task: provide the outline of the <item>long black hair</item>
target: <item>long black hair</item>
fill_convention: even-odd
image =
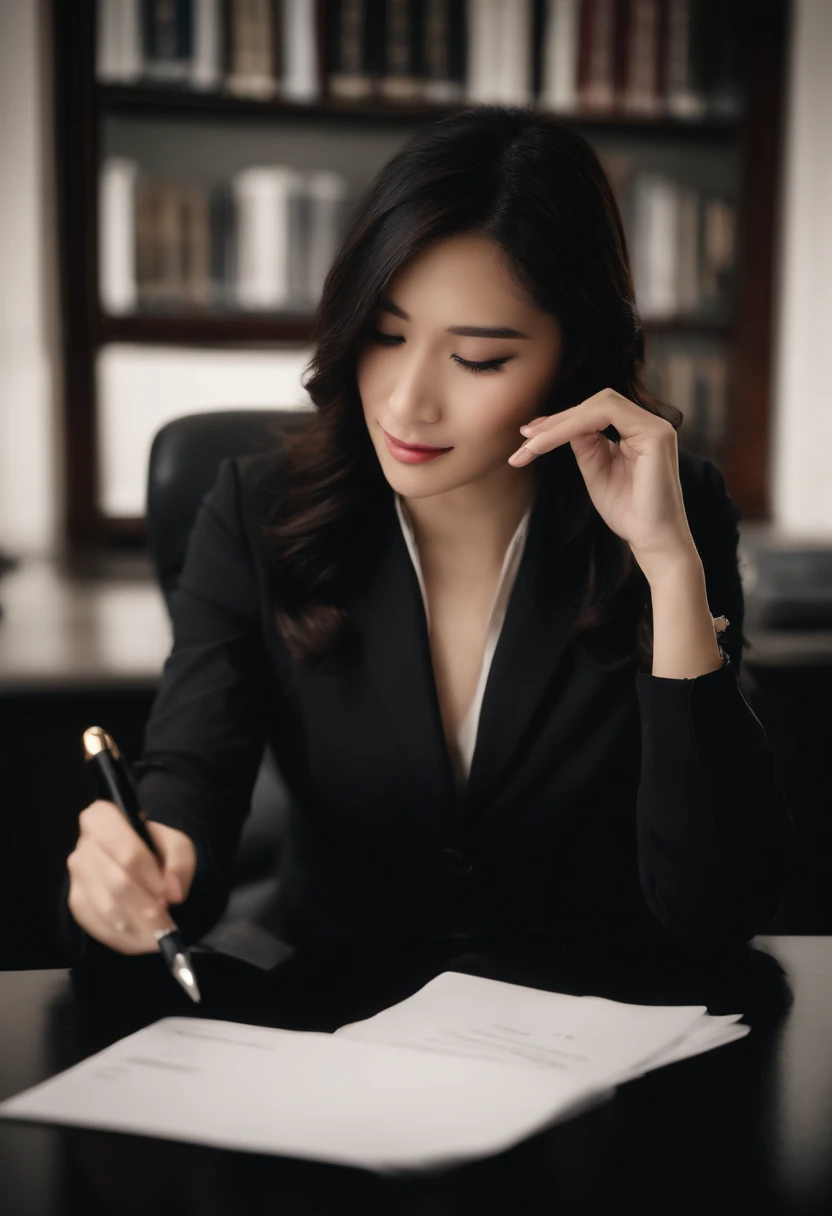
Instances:
[[[304,386],[317,410],[303,432],[283,435],[280,484],[265,518],[262,533],[280,578],[274,621],[290,653],[301,661],[328,654],[334,648],[348,616],[341,601],[353,571],[346,569],[382,495],[389,490],[367,430],[356,380],[356,358],[367,339],[373,311],[395,272],[429,243],[452,234],[476,233],[492,241],[504,253],[508,267],[534,304],[557,317],[565,339],[561,368],[540,413],[554,413],[609,387],[679,428],[682,412],[649,396],[643,384],[644,336],[637,309],[623,226],[612,186],[591,144],[565,122],[526,106],[476,105],[436,121],[415,134],[380,171],[356,209],[324,285],[312,331],[316,351],[305,372]],[[646,583],[627,545],[599,520],[567,444],[557,466],[566,483],[560,496],[558,526],[565,543],[578,547],[585,559],[585,595],[574,636],[594,629],[617,614],[626,613],[637,623],[630,651],[606,666],[649,660],[652,653],[652,627]]]

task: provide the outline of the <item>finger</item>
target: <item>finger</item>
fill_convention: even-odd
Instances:
[[[622,439],[636,440],[641,436],[653,438],[676,432],[668,421],[646,410],[611,390],[605,391],[555,415],[524,444],[522,449],[536,456],[579,437],[603,431],[613,425]]]
[[[523,434],[540,426],[548,420],[549,416],[547,414],[536,418],[525,424],[519,428]]]
[[[123,813],[114,803],[103,800],[98,800],[82,811],[79,820],[82,835],[91,837],[108,853],[111,859],[123,869],[153,897],[165,898],[165,884],[161,864],[130,824]]]
[[[93,840],[87,844],[83,861],[87,875],[87,885],[92,903],[98,913],[106,919],[117,932],[127,932],[142,940],[150,947],[155,940],[151,933],[155,929],[172,925],[165,901],[153,898]],[[121,923],[126,924],[124,929],[118,928]]]
[[[76,849],[71,867],[73,883],[78,885],[86,906],[91,913],[101,933],[106,936],[106,944],[122,950],[122,944],[128,944],[133,951],[155,949],[154,929],[170,927],[172,922],[164,902],[154,899],[92,839],[86,839]]]
[[[160,854],[164,859],[163,875],[166,897],[169,903],[181,903],[188,896],[196,865],[195,845],[191,837],[179,830],[148,820],[147,827],[159,850]]]

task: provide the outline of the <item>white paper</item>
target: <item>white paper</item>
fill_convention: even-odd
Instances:
[[[1,1104],[0,1117],[118,1130],[247,1151],[280,1154],[386,1171],[441,1167],[502,1151],[546,1126],[612,1096],[616,1085],[655,1068],[709,1049],[749,1032],[736,1015],[710,1016],[704,1006],[647,1006],[548,992],[471,975],[445,971],[407,999],[370,1018],[341,1027],[335,1034],[289,1031],[201,1018],[165,1018],[127,1037],[63,1073]]]
[[[288,1031],[206,1019],[165,1018],[135,1033],[59,1075],[0,1105],[0,1117],[50,1122],[135,1133],[247,1151],[272,1153],[385,1170],[443,1166],[503,1150],[558,1118],[611,1094],[588,1091],[582,1079],[493,1062],[424,1055],[321,1033]]]
[[[506,1061],[581,1074],[597,1082],[616,1084],[721,1042],[729,1023],[737,1022],[741,1014],[713,1018],[704,1006],[652,1006],[611,1001],[605,998],[554,993],[461,973],[443,972],[410,997],[372,1017],[340,1028],[335,1035],[461,1057]],[[731,1037],[740,1037],[749,1027],[732,1029]]]

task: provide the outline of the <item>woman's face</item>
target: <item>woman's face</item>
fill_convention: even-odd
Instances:
[[[503,264],[498,248],[480,235],[464,234],[438,240],[398,270],[371,318],[372,331],[357,360],[357,381],[366,423],[384,473],[392,488],[406,498],[439,494],[470,483],[520,475],[506,460],[524,441],[518,427],[538,416],[554,381],[562,352],[562,333],[557,319],[529,302]],[[401,450],[391,449],[386,434],[404,443],[451,449],[421,463],[404,463]]]

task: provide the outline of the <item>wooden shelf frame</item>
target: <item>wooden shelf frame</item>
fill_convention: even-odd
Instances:
[[[313,104],[292,103],[279,98],[260,100],[238,97],[223,91],[201,91],[144,84],[130,85],[95,85],[94,101],[101,112],[136,114],[172,114],[212,118],[260,118],[272,122],[275,118],[377,123],[430,122],[464,107],[332,99],[325,99]],[[569,120],[582,129],[597,135],[606,132],[618,134],[654,134],[694,140],[735,139],[741,131],[742,119],[711,117],[693,121],[674,117],[644,118],[624,113],[602,114],[587,112],[569,115]]]
[[[58,237],[66,449],[65,490],[65,534],[70,553],[146,543],[142,520],[105,519],[97,505],[95,362],[100,346],[112,342],[251,347],[310,343],[313,323],[310,316],[245,313],[190,313],[105,316],[99,307],[97,280],[97,209],[101,119],[111,114],[186,116],[193,121],[291,121],[405,124],[430,121],[453,110],[442,107],[324,101],[314,105],[291,104],[279,99],[264,101],[150,85],[103,85],[95,82],[95,5],[88,0],[51,0],[53,54]],[[644,323],[649,334],[680,332],[722,337],[731,342],[733,391],[723,466],[728,486],[748,521],[769,518],[772,357],[774,330],[775,257],[778,239],[785,75],[791,20],[791,0],[757,0],[747,23],[747,52],[744,111],[740,120],[643,120],[624,115],[575,115],[570,120],[588,137],[618,134],[721,145],[736,142],[741,172],[738,218],[739,243],[734,318],[730,323],[682,318]]]
[[[98,321],[98,343],[127,342],[143,344],[202,346],[230,345],[249,346],[290,342],[304,345],[312,340],[314,317],[306,315],[274,314],[267,312],[215,312],[194,310],[171,312],[148,312],[117,316],[100,314]],[[691,334],[729,338],[734,330],[734,322],[692,317],[678,317],[644,322],[646,334]]]

